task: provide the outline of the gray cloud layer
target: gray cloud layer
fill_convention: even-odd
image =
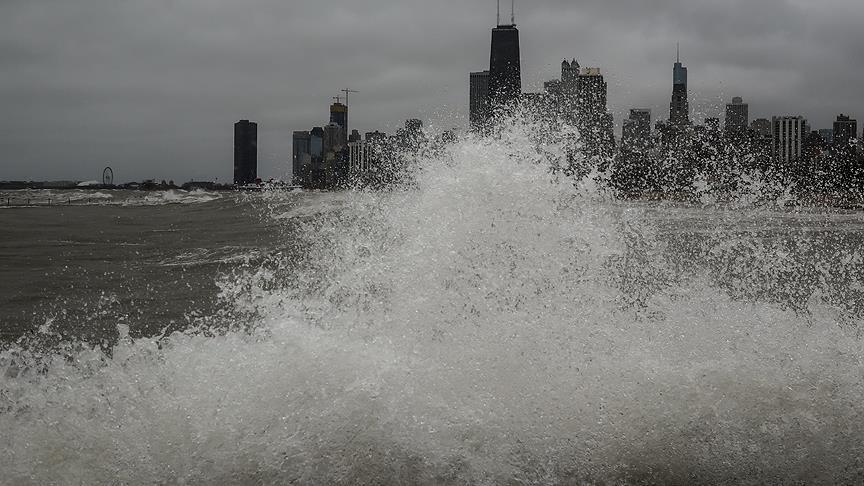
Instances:
[[[494,2],[457,0],[243,0],[2,0],[0,6],[0,100],[3,112],[0,140],[0,179],[97,179],[106,163],[114,167],[119,179],[231,179],[233,121],[243,117],[259,121],[260,174],[265,177],[287,177],[292,131],[326,123],[328,102],[345,87],[362,91],[352,99],[352,125],[362,130],[392,130],[405,118],[418,117],[444,128],[465,123],[468,72],[488,65],[489,30],[494,22]],[[675,42],[681,41],[683,59],[690,69],[691,98],[696,118],[719,115],[728,99],[738,94],[751,104],[751,115],[805,114],[814,127],[828,127],[838,112],[864,113],[859,91],[864,87],[864,37],[859,33],[864,20],[864,4],[857,0],[584,0],[522,0],[517,7],[523,46],[523,76],[526,87],[539,90],[543,80],[556,77],[561,58],[577,57],[583,65],[601,66],[610,84],[610,106],[619,122],[630,107],[651,107],[657,116],[667,116]]]

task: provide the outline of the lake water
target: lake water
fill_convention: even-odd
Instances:
[[[724,206],[614,201],[591,184],[557,180],[518,147],[462,141],[446,157],[421,161],[414,188],[384,192],[299,193],[63,192],[67,206],[0,208],[0,327],[4,336],[0,361],[0,481],[9,484],[277,483],[320,484],[573,484],[859,483],[864,481],[864,371],[862,257],[864,215],[852,211],[788,209],[781,203],[744,201]]]

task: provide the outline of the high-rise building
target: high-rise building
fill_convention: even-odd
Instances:
[[[488,84],[490,108],[493,109],[515,103],[519,100],[522,92],[520,48],[519,32],[515,23],[515,15],[511,16],[511,23],[506,25],[500,23],[500,14],[497,27],[492,30],[492,35]]]
[[[342,139],[339,140],[339,145],[343,145],[347,144],[348,138],[348,106],[340,102],[337,97],[337,101],[330,106],[330,125],[338,125],[341,129]]]
[[[336,153],[342,150],[347,144],[347,139],[344,127],[336,123],[331,123],[323,127],[324,135],[324,144],[323,149],[325,153],[332,152]]]
[[[644,148],[650,143],[651,129],[651,109],[631,109],[630,114],[628,119],[624,120],[622,132],[622,147],[635,148]]]
[[[347,129],[348,106],[338,101],[330,106],[330,123],[334,123],[340,126],[344,129]]]
[[[377,130],[373,132],[366,132],[365,137],[366,142],[377,144],[382,144],[386,142],[387,138],[386,133],[381,132]]]
[[[833,125],[833,145],[836,149],[853,148],[857,139],[857,120],[853,119],[846,115],[842,114],[837,117],[837,118]]]
[[[588,115],[591,117],[600,115],[606,112],[607,104],[608,85],[605,80],[599,68],[584,68],[580,74],[578,79],[577,98],[577,103],[580,113]]]
[[[805,137],[808,133],[807,121],[801,116],[772,117],[772,155],[777,162],[787,165],[790,163],[800,161],[803,154],[803,146]]]
[[[756,133],[757,135],[770,138],[772,135],[772,124],[770,120],[763,118],[759,118],[750,123],[750,130]]]
[[[312,156],[311,139],[311,134],[307,131],[295,131],[292,138],[293,142],[292,155],[292,176],[295,184],[302,184],[302,174],[311,169]]]
[[[559,110],[565,120],[572,124],[576,124],[576,116],[578,109],[579,78],[581,71],[581,67],[575,58],[571,61],[563,60],[561,66],[561,78],[559,92]]]
[[[833,136],[834,132],[833,129],[828,128],[830,129],[819,129],[818,132],[820,136],[827,144],[829,144],[833,145],[834,135]]]
[[[239,185],[251,184],[256,182],[257,178],[257,123],[246,120],[241,120],[234,124],[234,184]]]
[[[322,127],[314,127],[310,132],[310,150],[312,157],[320,159],[324,153],[324,146],[325,132]]]
[[[727,137],[737,139],[742,138],[747,132],[749,121],[749,105],[743,102],[742,97],[734,97],[731,104],[726,104],[725,123],[725,132]]]
[[[474,72],[470,73],[469,110],[469,121],[472,129],[477,129],[486,123],[489,115],[488,111],[489,91],[489,71]]]
[[[368,141],[357,140],[348,143],[349,155],[349,173],[352,175],[357,175],[366,172],[370,169],[370,165],[374,146]]]
[[[605,81],[599,68],[583,68],[577,79],[576,108],[576,125],[585,144],[589,154],[599,155],[614,147],[614,135],[612,131],[612,120],[611,115],[607,110],[607,103],[608,85]]]
[[[561,82],[565,84],[571,84],[575,85],[579,76],[581,72],[581,67],[577,60],[574,58],[569,63],[566,59],[562,61],[561,70]]]
[[[673,72],[673,89],[672,100],[670,104],[670,124],[678,128],[689,126],[691,124],[689,116],[688,85],[688,70],[680,61],[680,52],[678,58],[674,65]]]
[[[763,168],[767,168],[773,149],[773,140],[772,121],[764,118],[758,118],[750,124],[749,137],[751,145],[751,151],[758,155],[761,162],[760,163]]]

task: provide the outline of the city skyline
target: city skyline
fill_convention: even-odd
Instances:
[[[5,53],[1,59],[9,78],[0,83],[0,100],[8,107],[3,130],[4,163],[0,179],[35,178],[96,178],[106,164],[115,168],[119,180],[170,177],[180,181],[196,178],[231,180],[231,124],[242,117],[259,121],[259,177],[286,177],[290,169],[292,131],[325,118],[328,101],[347,85],[362,92],[352,97],[352,129],[393,131],[406,118],[421,118],[440,129],[467,125],[466,73],[477,70],[488,56],[488,29],[495,25],[494,2],[439,4],[433,9],[419,2],[344,4],[313,14],[307,10],[313,3],[301,1],[288,10],[270,2],[254,2],[247,15],[235,16],[231,7],[175,6],[171,21],[162,10],[123,2],[104,9],[105,2],[86,2],[53,10],[14,0],[1,7]],[[864,110],[856,89],[864,81],[848,15],[856,10],[854,3],[840,0],[820,4],[819,12],[796,2],[768,1],[735,15],[735,5],[668,0],[622,10],[593,1],[575,7],[554,1],[517,5],[517,21],[522,31],[523,91],[541,91],[543,81],[557,77],[561,59],[576,56],[583,66],[600,66],[609,85],[609,108],[615,119],[617,137],[631,108],[650,108],[658,119],[669,104],[669,67],[674,61],[676,40],[681,42],[682,62],[690,69],[689,90],[692,121],[721,116],[734,95],[749,102],[751,120],[779,115],[804,115],[814,129],[829,128],[839,112],[859,118]],[[75,48],[52,45],[26,32],[53,27],[64,32]],[[799,34],[783,41],[782,28],[755,26],[768,15],[799,28]],[[194,17],[203,11],[212,24],[230,26],[222,37]],[[329,38],[302,27],[312,20]],[[292,34],[274,33],[280,21],[291,27]],[[364,25],[363,32],[352,30],[345,18]],[[446,16],[448,7],[461,14]]]

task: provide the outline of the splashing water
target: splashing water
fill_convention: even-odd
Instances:
[[[481,484],[630,483],[850,483],[862,481],[863,394],[862,373],[860,249],[863,220],[857,213],[787,211],[783,209],[614,202],[593,185],[592,176],[575,185],[550,171],[549,151],[540,150],[516,127],[492,140],[461,139],[440,155],[416,159],[412,189],[308,195],[287,211],[278,192],[260,196],[292,249],[221,279],[221,300],[232,308],[230,326],[134,340],[124,331],[110,354],[73,342],[49,351],[17,345],[0,354],[0,480],[10,484],[83,483],[477,483]]]

